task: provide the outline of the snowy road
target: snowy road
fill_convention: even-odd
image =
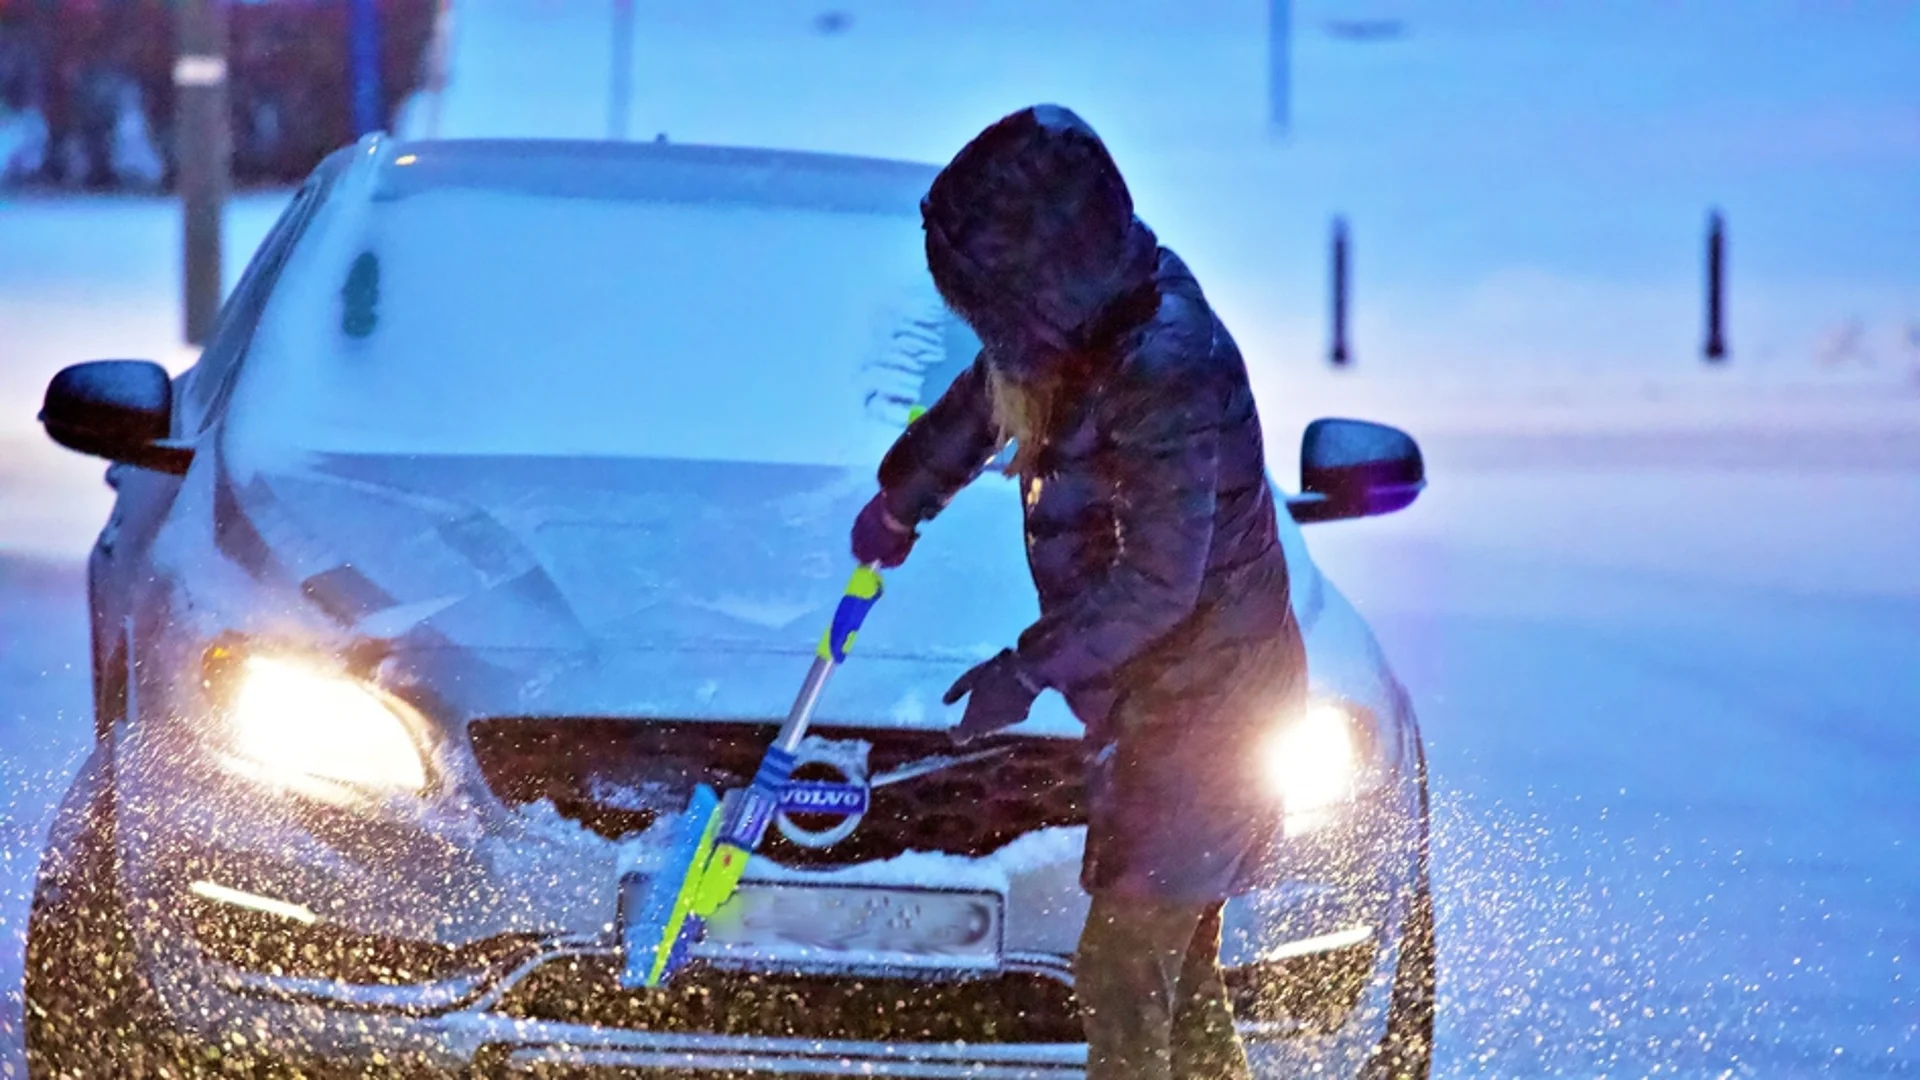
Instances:
[[[1573,470],[1450,475],[1440,468],[1426,513],[1324,533],[1315,550],[1370,616],[1421,705],[1437,775],[1443,964],[1442,1059],[1450,1075],[1840,1075],[1899,1075],[1920,1069],[1920,1006],[1912,972],[1920,935],[1920,862],[1913,849],[1920,812],[1920,671],[1914,663],[1920,592],[1889,544],[1874,552],[1870,521],[1911,537],[1920,518],[1915,474]],[[1864,500],[1835,519],[1782,511],[1844,498]]]
[[[1315,528],[1315,554],[1370,617],[1418,700],[1430,743],[1437,795],[1442,952],[1441,1072],[1445,1075],[1920,1076],[1920,838],[1920,675],[1913,635],[1920,622],[1920,573],[1902,556],[1900,538],[1920,534],[1920,469],[1450,469],[1441,447],[1429,496],[1400,518]],[[40,834],[87,733],[82,583],[77,563],[0,559],[0,852],[0,920],[8,1054],[18,1054],[20,935]]]

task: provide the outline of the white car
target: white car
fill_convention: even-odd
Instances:
[[[59,812],[34,899],[26,993],[32,1075],[131,1075],[159,1056],[361,1070],[582,1076],[656,1070],[898,1076],[1079,1076],[1085,1061],[1069,965],[1083,917],[1080,727],[1054,695],[1006,736],[963,754],[950,749],[940,691],[1035,617],[1012,481],[983,478],[949,507],[875,609],[823,699],[795,779],[807,782],[683,972],[662,991],[622,986],[620,873],[647,865],[696,784],[743,786],[792,700],[849,568],[846,533],[886,445],[978,349],[926,278],[916,206],[935,170],[918,164],[760,150],[550,141],[404,143],[376,136],[331,156],[299,192],[253,260],[197,365],[176,379],[140,360],[76,364],[50,385],[42,421],[61,444],[109,459],[118,501],[90,561],[97,742]],[[1302,485],[1281,528],[1310,661],[1313,707],[1276,718],[1271,788],[1287,819],[1276,886],[1230,903],[1224,954],[1250,1051],[1261,1074],[1425,1075],[1432,1023],[1433,955],[1422,747],[1410,703],[1360,616],[1312,563],[1296,523],[1398,510],[1425,482],[1413,440],[1379,424],[1326,419],[1306,432]]]

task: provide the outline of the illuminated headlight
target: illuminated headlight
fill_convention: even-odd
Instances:
[[[1283,802],[1287,835],[1299,835],[1319,829],[1335,818],[1373,778],[1374,771],[1368,758],[1371,748],[1353,713],[1335,703],[1315,702],[1299,717],[1281,727],[1267,744],[1264,771],[1271,792]]]
[[[229,746],[237,759],[269,775],[284,778],[315,777],[377,791],[419,791],[426,787],[426,770],[413,735],[399,711],[406,706],[372,688],[343,675],[321,671],[287,659],[250,656],[240,668],[227,715]]]

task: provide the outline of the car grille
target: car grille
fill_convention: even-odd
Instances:
[[[468,731],[481,770],[496,796],[514,807],[546,800],[561,814],[608,838],[617,839],[646,830],[660,814],[679,814],[699,782],[723,791],[746,786],[777,729],[771,725],[589,719],[513,719],[477,720]],[[953,766],[873,789],[868,812],[850,836],[826,849],[803,848],[770,829],[761,852],[772,860],[793,867],[828,867],[889,858],[912,850],[981,857],[1038,828],[1085,823],[1079,741],[1023,736],[1004,740],[1004,755]],[[944,732],[824,728],[815,732],[828,740],[861,739],[871,744],[870,775],[881,776],[904,765],[955,752]],[[795,822],[812,828],[818,825],[797,814]]]
[[[967,981],[938,983],[903,980],[732,973],[695,967],[676,977],[670,986],[656,990],[625,990],[618,984],[618,961],[609,955],[592,954],[560,958],[543,965],[518,982],[494,1008],[513,1019],[569,1023],[660,1033],[807,1039],[839,1039],[896,1043],[1070,1043],[1082,1041],[1081,1023],[1071,987],[1039,974],[1009,973]]]

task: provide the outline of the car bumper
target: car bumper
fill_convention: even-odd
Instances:
[[[406,1061],[459,1073],[592,1076],[599,1071],[670,1069],[931,1077],[1080,1075],[1086,1054],[1070,1027],[1047,1036],[838,1039],[768,1030],[640,1031],[579,1005],[531,1010],[523,1003],[532,982],[566,963],[612,964],[618,851],[596,837],[537,828],[498,807],[444,807],[377,819],[270,791],[213,767],[182,766],[180,748],[157,745],[123,751],[120,770],[121,862],[134,920],[135,950],[169,1022],[195,1042],[287,1060],[365,1067]],[[1278,885],[1229,903],[1222,957],[1238,981],[1283,982],[1333,954],[1357,972],[1351,998],[1318,1015],[1242,1015],[1251,1055],[1263,1076],[1362,1062],[1383,1034],[1402,906],[1418,873],[1409,831],[1417,805],[1411,785],[1392,785],[1365,799],[1341,821],[1285,844]],[[1078,844],[1008,876],[1006,942],[1001,969],[985,977],[1064,989],[1087,898],[1078,885]],[[205,881],[243,895],[275,898],[312,916],[312,922],[208,898]],[[925,973],[909,985],[959,985],[944,976]],[[353,971],[329,970],[324,957],[351,959]],[[267,958],[248,952],[265,940],[280,950]]]
[[[814,1075],[944,1077],[1078,1077],[1084,1075],[1086,1046],[1078,1041],[988,1043],[964,1040],[931,1042],[624,1030],[613,1026],[521,1018],[496,1008],[514,992],[513,980],[504,981],[474,1005],[439,1014],[413,1015],[387,1008],[349,1007],[343,998],[287,983],[242,985],[227,973],[204,967],[184,978],[176,971],[167,1010],[172,1023],[195,1044],[275,1062],[295,1062],[316,1072],[392,1067],[439,1070],[457,1076],[626,1074],[631,1071],[760,1072]],[[1343,1022],[1331,1028],[1242,1023],[1241,1030],[1257,1075],[1349,1075],[1364,1063],[1385,1033],[1389,963],[1383,950],[1381,962]]]

